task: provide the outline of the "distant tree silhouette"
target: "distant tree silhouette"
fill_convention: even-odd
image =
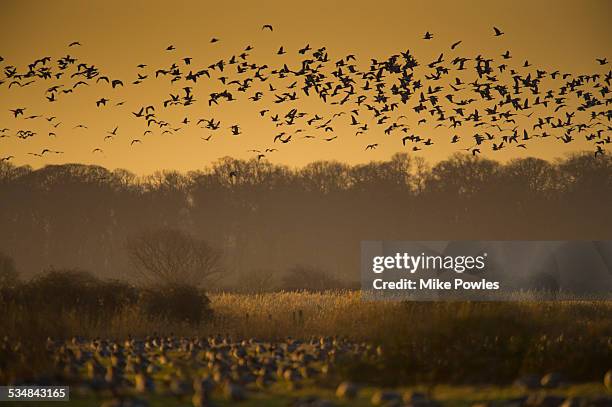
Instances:
[[[238,287],[241,291],[249,293],[259,293],[273,291],[278,288],[278,283],[274,281],[275,273],[273,270],[265,269],[253,269],[248,272],[243,274],[240,280]]]
[[[144,230],[171,229],[208,243],[223,252],[225,270],[222,281],[226,285],[240,285],[254,269],[277,270],[276,281],[282,280],[282,273],[297,264],[307,264],[337,279],[359,280],[359,241],[372,239],[399,240],[484,240],[531,239],[536,240],[609,239],[612,222],[608,207],[612,199],[612,157],[582,153],[553,162],[526,157],[503,163],[459,153],[431,166],[408,154],[397,154],[389,160],[351,166],[336,162],[316,162],[301,168],[291,168],[256,159],[242,160],[226,157],[205,168],[185,174],[165,170],[142,178],[124,170],[109,171],[103,167],[73,164],[48,166],[36,170],[0,162],[0,248],[17,262],[23,275],[30,276],[50,266],[90,270],[100,277],[138,279],[140,275],[130,262],[125,242]]]
[[[297,265],[288,269],[285,274],[282,281],[282,288],[289,291],[300,290],[321,291],[329,289],[342,288],[342,283],[322,270],[307,266],[301,265]]]

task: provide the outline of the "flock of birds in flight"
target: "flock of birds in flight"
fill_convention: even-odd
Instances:
[[[135,105],[131,112],[133,118],[142,122],[142,135],[128,138],[130,147],[143,143],[153,134],[173,135],[193,123],[207,133],[200,138],[206,143],[223,134],[239,136],[243,131],[239,123],[223,123],[214,117],[191,118],[187,115],[177,124],[164,120],[164,109],[183,108],[200,102],[198,85],[206,81],[214,90],[203,99],[210,110],[242,98],[260,104],[259,117],[271,121],[277,131],[264,147],[249,150],[260,160],[291,142],[313,139],[331,143],[349,132],[338,131],[338,126],[349,125],[356,137],[378,130],[389,139],[395,139],[399,148],[417,152],[441,141],[427,136],[425,126],[448,129],[448,142],[473,155],[479,154],[486,148],[497,151],[507,148],[527,149],[530,140],[550,138],[566,144],[582,138],[592,144],[595,155],[603,155],[611,141],[610,83],[612,71],[579,75],[536,68],[528,60],[512,67],[513,56],[508,50],[495,59],[479,55],[471,59],[456,54],[462,42],[458,41],[450,46],[451,57],[442,53],[434,60],[422,65],[409,50],[381,60],[371,59],[367,69],[359,69],[355,55],[348,55],[335,61],[330,60],[326,47],[314,48],[307,44],[294,55],[302,60],[292,68],[282,57],[290,52],[281,45],[277,52],[278,67],[251,62],[250,53],[254,48],[250,45],[238,54],[197,68],[192,57],[177,58],[171,65],[151,69],[145,64],[137,65],[136,79],[128,81],[107,76],[95,66],[70,55],[53,60],[48,56],[35,60],[23,70],[0,61],[4,74],[0,81],[6,92],[44,82],[46,100],[52,105],[86,87],[101,83],[113,90],[129,86],[139,86],[148,81],[166,79],[174,90],[161,102]],[[24,141],[40,134],[22,126],[31,120],[47,120],[47,137],[56,137],[60,128],[67,127],[56,116],[30,112],[29,107],[17,106],[6,113],[17,127],[0,129],[0,139],[14,137]],[[300,109],[299,99],[317,98],[335,112],[309,113]],[[104,153],[104,144],[120,137],[120,125],[113,125],[101,138],[101,145],[91,150],[92,154]],[[97,109],[119,108],[127,103],[104,95],[90,102]],[[64,153],[50,148],[27,153],[37,157]],[[364,142],[364,150],[375,150],[380,144]],[[493,37],[501,37],[505,32],[493,26]],[[600,68],[608,65],[607,58],[595,59]],[[177,54],[176,46],[168,45],[164,52]],[[435,37],[427,31],[421,39],[427,42]],[[12,155],[0,155],[0,162],[15,159]],[[79,48],[81,44],[75,41],[67,45],[69,49]],[[86,124],[78,123],[72,129],[88,129]],[[266,24],[260,29],[273,32],[273,25]],[[219,38],[211,38],[210,43],[219,43]]]

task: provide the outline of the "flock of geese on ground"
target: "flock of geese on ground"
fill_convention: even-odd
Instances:
[[[377,142],[364,141],[364,151],[375,150],[383,141],[396,143],[398,149],[417,152],[439,143],[457,144],[457,149],[476,155],[485,150],[527,149],[532,140],[548,138],[563,143],[585,140],[591,144],[595,155],[604,155],[611,140],[610,82],[612,75],[607,58],[597,58],[598,73],[576,74],[538,68],[527,60],[517,63],[509,50],[493,58],[481,55],[468,58],[460,55],[462,41],[456,41],[432,61],[419,62],[409,49],[380,60],[370,59],[366,68],[359,67],[355,54],[332,60],[325,47],[311,47],[309,43],[300,49],[290,50],[281,45],[268,64],[255,63],[250,56],[254,48],[250,45],[229,57],[198,66],[195,58],[181,55],[175,45],[169,45],[162,51],[176,57],[170,65],[154,67],[144,64],[137,65],[134,79],[114,78],[104,73],[97,67],[69,54],[54,60],[49,56],[37,59],[22,69],[8,64],[0,55],[0,64],[4,77],[0,76],[0,88],[4,94],[42,82],[50,108],[85,88],[98,85],[101,94],[89,103],[96,109],[118,109],[129,103],[112,95],[120,88],[141,86],[150,81],[167,81],[170,86],[169,96],[157,102],[132,101],[129,116],[142,122],[142,132],[139,136],[122,135],[121,125],[111,124],[92,154],[104,154],[105,144],[121,137],[131,149],[149,140],[152,135],[173,135],[194,125],[203,143],[224,136],[238,137],[244,133],[240,123],[224,123],[214,117],[214,110],[241,99],[256,104],[260,117],[271,122],[277,130],[266,145],[248,150],[260,160],[287,144],[317,140],[330,143],[346,137],[362,137],[373,132]],[[26,106],[14,106],[1,121],[12,121],[11,127],[0,126],[0,140],[14,137],[24,141],[34,137],[55,138],[65,128],[87,130],[86,123],[69,124],[55,116],[32,111]],[[328,112],[309,112],[302,110],[306,98],[318,99]],[[184,109],[184,118],[177,123],[163,119],[168,109]],[[187,107],[201,103],[210,113],[205,117],[195,117]],[[27,154],[40,158],[64,152],[47,147]],[[438,128],[446,128],[447,139],[426,135]],[[34,131],[30,121],[40,121],[45,127],[45,131]],[[493,26],[492,37],[503,37],[504,31]],[[83,46],[76,40],[68,45],[69,51]],[[300,60],[293,64],[284,58],[291,53]],[[426,31],[421,41],[431,41],[435,35]],[[16,156],[1,154],[0,161],[11,161]],[[273,33],[273,25],[265,24],[261,29]],[[219,46],[220,40],[212,37],[210,46]],[[211,91],[200,93],[203,82]]]
[[[297,407],[331,407],[341,404],[348,405],[441,407],[443,403],[433,398],[433,394],[408,389],[403,394],[397,389],[365,386],[346,380],[339,383],[334,394],[320,389],[333,390],[332,383],[337,383],[347,368],[338,361],[354,360],[366,366],[379,365],[385,361],[383,347],[336,337],[321,336],[304,339],[287,338],[281,341],[263,341],[255,338],[233,339],[229,336],[187,337],[154,335],[143,338],[127,338],[120,340],[75,337],[65,340],[47,339],[45,349],[53,363],[53,376],[34,377],[34,382],[52,384],[71,385],[70,396],[84,400],[101,400],[101,407],[150,407],[148,399],[163,400],[163,405],[190,405],[194,407],[216,406],[219,400],[230,406],[244,401],[266,405],[287,395],[291,396],[285,405]],[[564,397],[556,394],[554,390],[568,383],[559,372],[551,372],[545,375],[528,375],[517,378],[514,385],[522,393],[495,403],[474,403],[473,407],[490,405],[543,407],[550,406],[578,406],[593,407],[610,405],[611,396],[592,394],[587,397]],[[0,350],[26,358],[23,354],[25,348],[20,341],[6,337],[0,339]],[[612,389],[612,369],[604,377],[604,386]],[[25,385],[22,381],[9,378],[9,384]]]

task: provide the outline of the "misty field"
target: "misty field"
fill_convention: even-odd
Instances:
[[[608,405],[603,377],[612,364],[612,303],[604,301],[541,302],[531,301],[497,303],[493,302],[365,302],[357,291],[334,291],[318,292],[274,292],[257,294],[209,293],[205,316],[198,320],[181,320],[180,313],[156,318],[141,300],[120,306],[100,305],[95,314],[88,311],[85,303],[58,313],[51,297],[44,307],[31,308],[35,301],[20,304],[17,296],[3,296],[3,321],[0,331],[5,337],[0,347],[0,374],[2,383],[40,382],[71,383],[73,405],[100,405],[106,400],[122,398],[150,401],[152,405],[231,405],[240,401],[244,405],[402,405],[466,405],[489,400],[514,400],[516,405],[560,405],[564,398],[583,396],[597,405]]]

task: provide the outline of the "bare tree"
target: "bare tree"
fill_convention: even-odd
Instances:
[[[203,240],[194,237],[178,229],[162,228],[142,233],[129,239],[127,246],[128,255],[132,264],[148,282],[168,284],[191,284],[197,286],[202,284],[213,275],[220,272],[221,253]]]

